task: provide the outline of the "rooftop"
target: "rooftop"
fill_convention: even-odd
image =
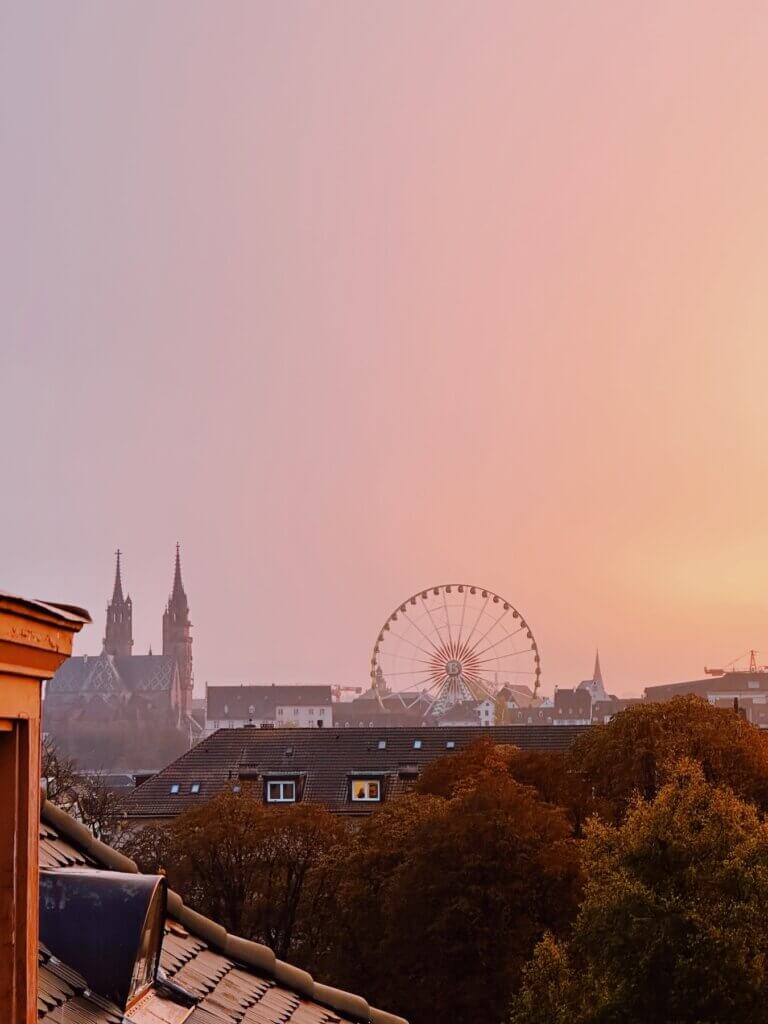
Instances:
[[[128,816],[147,818],[174,816],[237,784],[241,775],[252,782],[277,777],[302,776],[301,800],[323,805],[335,813],[362,814],[371,812],[372,804],[349,803],[349,776],[380,772],[385,778],[382,796],[387,800],[408,788],[399,771],[402,763],[415,764],[419,770],[436,758],[462,748],[482,737],[492,737],[497,743],[514,745],[523,749],[566,750],[586,726],[523,726],[454,726],[305,729],[262,729],[250,727],[218,730],[140,786],[126,798]]]
[[[268,947],[229,934],[219,925],[188,908],[177,894],[169,891],[160,966],[171,986],[166,986],[160,999],[155,985],[124,1013],[107,999],[95,993],[84,969],[74,970],[42,944],[39,953],[38,1021],[48,1024],[240,1024],[406,1024],[400,1017],[370,1007],[363,997],[319,984],[306,972],[278,960]],[[88,830],[47,801],[42,808],[40,831],[40,869],[61,876],[83,869],[139,875],[135,863],[94,838]],[[104,936],[105,957],[110,953],[109,934]]]

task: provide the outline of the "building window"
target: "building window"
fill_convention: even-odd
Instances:
[[[324,708],[320,708],[318,712],[319,717],[324,717],[325,715],[326,709]]]
[[[172,783],[170,787],[170,792],[173,796],[179,794],[180,790],[180,784],[176,783]]]
[[[255,713],[255,706],[251,705],[250,705],[248,709],[249,716],[253,717]]]
[[[283,709],[282,707],[278,707],[277,710],[277,715],[280,717],[284,716],[283,715]]]
[[[193,782],[190,786],[190,793],[196,795],[200,793],[201,787],[201,782]]]
[[[307,713],[310,717],[314,716],[314,710],[313,708],[309,708]]]
[[[378,780],[356,779],[352,781],[351,796],[352,802],[381,802],[381,785]]]
[[[271,803],[296,802],[296,785],[295,781],[269,781],[267,785],[267,801]]]
[[[454,749],[455,747],[455,741],[451,740],[447,740],[449,741],[446,741],[446,749]]]
[[[422,747],[422,740],[420,739],[415,739],[413,743],[413,748],[416,749],[421,749]]]
[[[382,750],[386,749],[387,745],[387,741],[384,739],[380,739],[377,744],[378,750]]]

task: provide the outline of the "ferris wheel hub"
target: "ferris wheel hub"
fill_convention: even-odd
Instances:
[[[446,675],[450,677],[457,677],[461,675],[463,667],[461,662],[457,659],[451,659],[446,662],[445,667]]]

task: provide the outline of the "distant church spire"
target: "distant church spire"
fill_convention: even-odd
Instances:
[[[133,643],[132,630],[132,602],[130,596],[123,597],[121,570],[121,552],[118,548],[116,552],[116,563],[115,578],[112,598],[107,607],[106,625],[103,646],[104,653],[116,656],[131,656]]]
[[[121,576],[121,550],[117,549],[115,553],[116,557],[116,564],[115,579],[113,591],[112,602],[114,604],[122,604],[124,601]]]
[[[187,600],[182,581],[180,554],[180,546],[178,542],[176,545],[176,556],[173,585],[171,597],[171,603],[177,602],[186,604]]]
[[[191,623],[189,617],[189,605],[182,581],[180,547],[177,542],[172,592],[163,616],[163,654],[173,656],[178,666],[181,689],[181,709],[184,714],[191,717],[193,683]]]
[[[593,681],[600,684],[602,687],[603,681],[599,656],[599,649],[597,649],[596,652],[595,664],[593,674]]]

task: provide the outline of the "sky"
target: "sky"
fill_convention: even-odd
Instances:
[[[0,479],[0,589],[84,605],[96,620],[78,639],[79,652],[98,652],[118,545],[134,607],[135,650],[157,649],[178,540],[193,620],[196,685],[245,682],[367,682],[371,648],[388,613],[412,592],[437,583],[466,582],[495,590],[524,612],[541,650],[543,691],[587,678],[598,645],[608,690],[627,695],[650,683],[697,677],[754,647],[768,655],[768,132],[768,9],[764,3],[514,2],[510,0],[288,0],[41,3],[0,3],[0,376],[4,430]]]

